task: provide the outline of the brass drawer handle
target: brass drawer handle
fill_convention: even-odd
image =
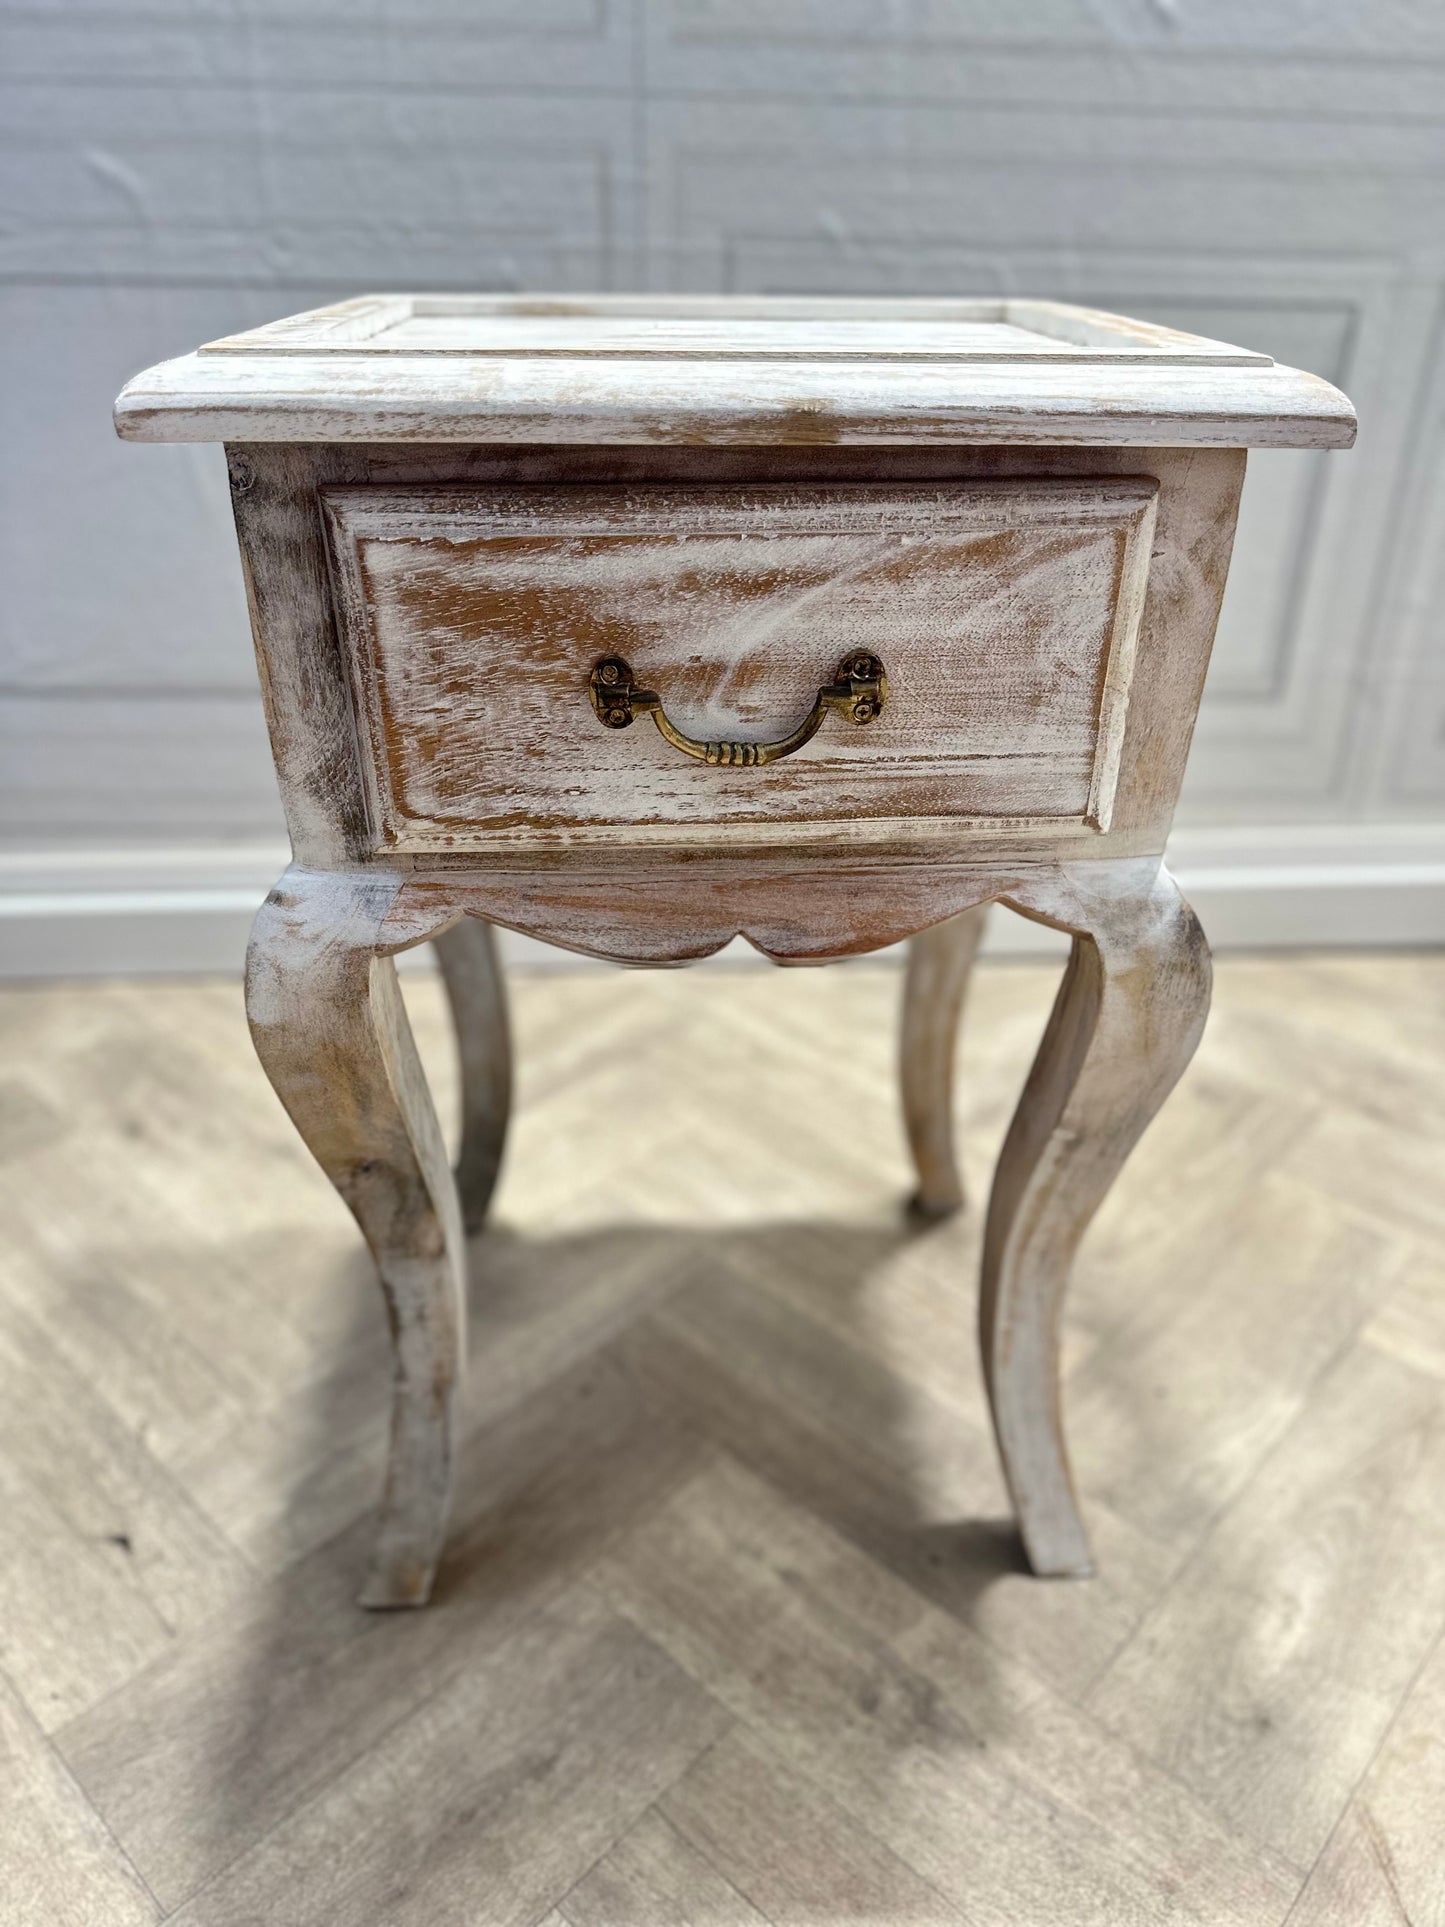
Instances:
[[[774,742],[705,741],[687,736],[669,722],[658,694],[634,687],[631,667],[621,656],[602,657],[594,666],[589,681],[589,696],[599,720],[608,728],[627,728],[639,713],[650,713],[663,738],[689,757],[719,766],[752,766],[772,763],[800,749],[817,733],[830,709],[859,727],[870,723],[881,713],[887,698],[886,674],[877,657],[858,650],[844,658],[837,671],[835,681],[820,688],[812,711],[790,734]]]

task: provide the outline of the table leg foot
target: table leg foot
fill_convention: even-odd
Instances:
[[[393,1340],[394,1372],[390,1454],[374,1555],[361,1603],[381,1607],[423,1604],[429,1594],[446,1527],[452,1472],[452,1411],[464,1355],[463,1247],[455,1187],[389,954],[378,954],[382,924],[397,890],[396,879],[378,875],[330,875],[291,867],[274,889],[254,923],[247,968],[247,1012],[261,1063],[303,1139],[351,1210],[376,1259]]]
[[[1040,1575],[1084,1576],[1093,1568],[1074,1492],[1062,1429],[1057,1335],[1064,1293],[1076,1247],[1127,1157],[1193,1055],[1207,1014],[1211,976],[1209,951],[1199,924],[1167,871],[1153,861],[1069,865],[1057,879],[1009,895],[1023,913],[1073,933],[1073,951],[1039,1051],[1000,1156],[986,1226],[979,1316],[984,1369],[999,1447],[1030,1565]]]

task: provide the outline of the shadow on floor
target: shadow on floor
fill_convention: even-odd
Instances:
[[[907,1226],[806,1222],[703,1230],[629,1223],[559,1238],[527,1238],[499,1226],[471,1244],[471,1376],[462,1425],[452,1529],[432,1604],[420,1613],[367,1614],[354,1605],[374,1518],[370,1506],[277,1577],[259,1599],[246,1628],[226,1641],[191,1755],[195,1779],[182,1804],[204,1831],[183,1857],[195,1876],[228,1862],[409,1715],[492,1661],[505,1640],[574,1584],[618,1536],[725,1454],[964,1620],[996,1580],[1022,1568],[1012,1521],[995,1516],[938,1521],[916,1480],[918,1389],[902,1382],[873,1347],[866,1306],[869,1281],[922,1234]],[[375,1444],[386,1402],[388,1363],[378,1297],[359,1254],[336,1281],[355,1301],[354,1328],[338,1350],[345,1366],[312,1385],[311,1455]],[[956,1421],[963,1478],[976,1466],[980,1494],[995,1512],[1000,1488],[987,1432],[961,1409]],[[830,1316],[814,1320],[766,1288],[766,1280],[806,1262]],[[958,1346],[971,1346],[971,1292],[961,1271]]]

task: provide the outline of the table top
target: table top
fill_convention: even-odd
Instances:
[[[885,300],[766,297],[376,295],[357,298],[222,339],[135,377],[116,403],[117,432],[132,440],[524,442],[712,445],[1013,443],[1340,447],[1354,440],[1355,417],[1349,401],[1328,383],[1243,348],[1083,307],[1041,300]]]

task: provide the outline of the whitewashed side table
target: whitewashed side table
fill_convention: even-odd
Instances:
[[[1000,1450],[1033,1569],[1075,1575],[1090,1569],[1060,1425],[1056,1327],[1074,1249],[1125,1158],[1191,1056],[1205,1019],[1211,968],[1200,928],[1162,864],[1224,586],[1248,447],[1348,447],[1355,418],[1337,390],[1265,356],[1110,315],[1047,302],[445,297],[360,298],[218,342],[138,376],[116,406],[119,433],[143,441],[224,441],[272,741],[295,857],[256,921],[248,969],[249,1018],[264,1066],[299,1130],[358,1220],[378,1263],[395,1339],[394,1434],[367,1605],[424,1602],[443,1543],[452,1470],[451,1413],[464,1350],[463,1225],[482,1221],[508,1107],[506,1029],[490,924],[635,964],[708,955],[740,932],[775,959],[824,961],[913,937],[904,1024],[905,1101],[925,1209],[957,1202],[948,1127],[951,1042],[983,906],[996,899],[1073,935],[1071,962],[998,1165],[986,1228],[980,1339]],[[459,1198],[395,985],[394,954],[437,938],[461,1043],[466,1094]]]

